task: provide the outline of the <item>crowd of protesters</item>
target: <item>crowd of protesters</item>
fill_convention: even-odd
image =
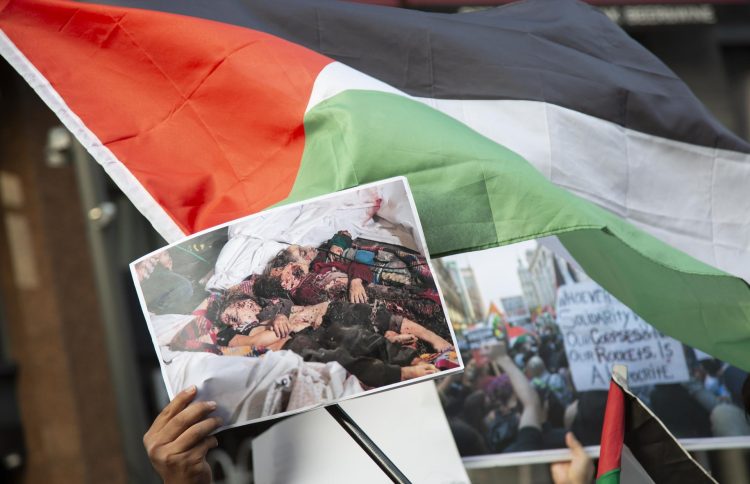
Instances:
[[[577,392],[573,384],[561,334],[556,325],[548,320],[514,341],[509,349],[503,341],[499,350],[473,349],[463,348],[462,355],[466,368],[463,374],[443,378],[438,385],[442,402],[461,455],[465,456],[563,448],[567,432],[573,432],[584,445],[598,445],[607,397],[605,390]],[[748,373],[699,351],[683,346],[691,377],[687,382],[631,387],[632,391],[657,415],[678,438],[699,438],[750,435],[750,426],[743,413],[742,385]]]

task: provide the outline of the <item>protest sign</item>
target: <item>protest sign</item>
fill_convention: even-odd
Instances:
[[[471,357],[475,362],[479,362],[483,364],[487,362],[487,360],[484,356],[482,350],[490,345],[497,344],[499,340],[495,334],[494,328],[491,326],[480,326],[464,332],[464,335],[467,347],[471,352]]]
[[[488,326],[482,326],[467,331],[465,334],[465,338],[469,349],[474,350],[479,349],[490,344],[496,343],[500,340],[495,336],[493,328]]]
[[[663,334],[648,324],[636,314],[593,281],[584,281],[560,286],[557,293],[557,323],[563,335],[565,349],[575,387],[579,391],[608,389],[612,366],[619,363],[628,366],[629,379],[632,386],[685,382],[690,379],[681,343]]]

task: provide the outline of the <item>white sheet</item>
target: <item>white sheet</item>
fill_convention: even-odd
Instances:
[[[197,400],[220,402],[216,414],[222,417],[226,426],[252,419],[260,418],[282,412],[311,407],[315,401],[338,399],[364,391],[357,379],[347,375],[346,370],[337,363],[305,363],[299,355],[289,351],[269,352],[260,358],[216,355],[202,352],[175,352],[163,347],[164,366],[172,387],[177,390],[196,384],[199,390]],[[305,394],[307,398],[289,398],[289,405],[283,408],[284,393]]]
[[[206,284],[206,289],[211,291],[224,290],[240,282],[250,274],[262,272],[269,260],[281,250],[291,244],[318,246],[327,240],[339,230],[348,230],[354,238],[361,237],[404,246],[424,253],[424,249],[414,231],[416,226],[401,183],[392,183],[379,187],[343,194],[332,199],[263,214],[229,227],[229,240],[222,250],[216,264],[215,273]],[[378,198],[382,202],[376,217],[370,219],[367,212],[377,208]]]

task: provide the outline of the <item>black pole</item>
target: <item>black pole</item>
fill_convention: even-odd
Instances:
[[[343,428],[394,483],[399,484],[411,484],[411,482],[388,457],[369,437],[339,405],[337,404],[325,407],[328,412]]]

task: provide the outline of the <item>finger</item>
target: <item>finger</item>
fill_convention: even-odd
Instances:
[[[566,444],[573,454],[577,454],[586,453],[581,443],[577,439],[573,433],[574,432],[567,432],[565,438]]]
[[[153,423],[150,430],[156,432],[160,431],[171,419],[189,405],[195,397],[197,393],[197,387],[193,385],[178,393],[175,397],[160,413],[156,418]]]
[[[205,419],[207,415],[216,409],[216,402],[211,401],[209,402],[197,402],[193,403],[183,410],[169,421],[162,431],[166,442],[172,442],[179,438],[184,432],[195,424]]]
[[[278,324],[273,326],[272,327],[272,328],[277,338],[281,338],[281,330]]]
[[[214,436],[209,436],[202,440],[198,445],[191,449],[186,453],[187,462],[202,463],[205,458],[207,453],[212,449],[218,446],[218,439]]]
[[[167,453],[164,464],[165,467],[171,467],[184,477],[189,479],[189,482],[209,482],[206,478],[210,471],[210,467],[206,460],[207,453],[213,448],[218,447],[218,441],[215,436],[210,436],[205,438],[197,444],[183,452],[176,451],[174,444],[166,448],[165,452]]]
[[[565,436],[566,445],[567,445],[569,449],[574,451],[577,450],[582,450],[582,446],[573,433],[574,432],[567,432]]]
[[[174,453],[180,453],[188,451],[192,449],[197,445],[209,437],[209,434],[218,428],[223,423],[221,417],[212,417],[198,421],[184,431],[172,444],[170,451]]]

